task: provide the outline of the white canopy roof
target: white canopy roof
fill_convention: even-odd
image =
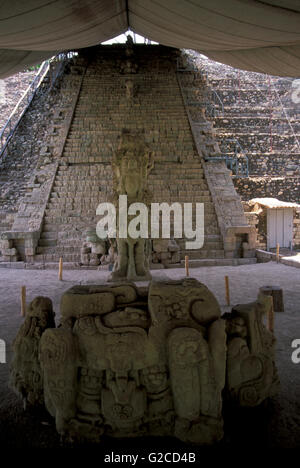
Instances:
[[[296,203],[290,202],[284,202],[274,198],[254,198],[249,201],[249,204],[252,205],[258,204],[271,209],[284,208],[300,208],[300,205]]]
[[[130,29],[152,40],[168,46],[194,49],[215,60],[240,68],[277,75],[290,76],[300,76],[300,0],[109,0],[1,0],[0,5],[0,78],[9,75],[31,64],[47,58],[59,51],[81,48],[95,45],[114,37]]]

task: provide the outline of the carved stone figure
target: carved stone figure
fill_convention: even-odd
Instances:
[[[108,264],[112,265],[116,262],[117,258],[117,249],[116,240],[114,239],[108,239],[109,246],[108,251],[107,253],[101,256],[100,261],[101,265],[105,265]]]
[[[134,62],[131,58],[127,58],[121,65],[121,73],[126,74],[133,74],[137,73],[138,67],[137,63]]]
[[[273,338],[262,325],[262,315],[268,308],[270,298],[266,296],[251,304],[235,307],[232,313],[223,318],[217,300],[205,285],[190,277],[182,280],[151,282],[148,288],[138,288],[132,283],[74,286],[63,294],[61,302],[61,325],[55,329],[51,304],[44,298],[36,298],[31,305],[32,313],[28,316],[16,339],[12,380],[16,390],[21,393],[24,399],[34,403],[45,401],[45,406],[56,421],[57,430],[64,440],[72,442],[100,442],[103,436],[134,437],[143,435],[162,436],[174,436],[188,443],[206,445],[219,441],[223,436],[222,398],[226,397],[242,406],[255,406],[276,391],[278,381],[273,359]],[[20,353],[25,349],[35,350],[23,360]],[[38,370],[39,380],[31,378],[32,370]],[[28,322],[34,319],[43,321]]]
[[[132,132],[124,129],[122,133],[117,151],[115,151],[112,164],[113,174],[114,177],[113,182],[115,197],[117,203],[119,195],[127,195],[127,201],[128,205],[135,202],[147,203],[149,195],[146,191],[148,175],[153,166],[151,154],[141,134]],[[151,278],[149,268],[149,243],[147,239],[141,238],[134,239],[128,236],[127,238],[117,238],[117,250],[118,254],[110,280],[147,280]],[[134,216],[127,216],[127,225]]]
[[[125,82],[126,92],[126,96],[129,101],[133,99],[136,95],[138,90],[138,86],[136,85],[132,79],[127,79]]]
[[[231,400],[241,406],[255,406],[259,404],[269,396],[276,394],[278,390],[279,381],[275,365],[275,339],[273,334],[267,330],[262,321],[263,316],[272,306],[272,302],[270,297],[259,294],[257,302],[235,306],[227,320],[228,349],[227,356],[227,394]]]
[[[43,382],[39,358],[39,345],[41,336],[46,329],[55,327],[54,314],[52,306],[52,302],[49,298],[40,296],[35,298],[29,305],[26,312],[26,318],[17,335],[13,343],[13,348],[14,356],[11,366],[10,385],[23,397],[24,406],[29,405],[44,404],[43,389]]]
[[[120,68],[120,72],[123,74],[136,74],[138,70],[138,65],[134,57],[134,46],[132,37],[128,34],[127,39],[125,51],[126,58],[125,60],[121,62]]]

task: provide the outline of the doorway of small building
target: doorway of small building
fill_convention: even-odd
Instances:
[[[269,250],[277,247],[277,243],[282,248],[284,247],[289,248],[292,246],[293,234],[293,208],[275,208],[271,209],[267,209],[267,249]]]

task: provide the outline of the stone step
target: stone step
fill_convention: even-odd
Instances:
[[[231,266],[248,265],[257,263],[257,258],[234,258],[230,259],[224,258],[208,258],[204,259],[193,260],[189,261],[189,268],[197,267],[196,268],[200,267],[215,266]],[[185,269],[185,260],[181,260],[180,267]],[[172,268],[172,264],[168,264],[166,268]]]
[[[216,126],[220,123],[221,123],[225,120],[227,124],[228,119],[229,120],[239,125],[244,123],[248,124],[250,121],[251,125],[269,124],[270,120],[270,116],[263,115],[261,116],[259,115],[255,117],[244,116],[243,113],[243,109],[241,106],[240,111],[240,115],[238,116],[234,115],[230,117],[230,119],[226,116],[222,116],[218,115],[214,117],[214,126]],[[272,121],[273,123],[277,122],[281,122],[285,123],[287,122],[286,118],[283,114],[282,116],[274,116],[272,117]],[[298,121],[293,121],[293,123],[297,123],[297,122]],[[298,122],[299,123],[300,123],[300,119]]]
[[[45,230],[45,225],[42,234],[41,232],[40,240],[43,239],[47,239],[52,240],[57,239],[58,234],[56,230],[51,231]],[[57,227],[56,225],[55,227]]]
[[[39,254],[35,255],[34,260],[36,262],[41,263],[56,262],[58,263],[61,257],[63,257],[63,261],[66,262],[80,262],[80,253],[78,254],[74,254],[68,253],[63,255],[55,254]]]
[[[190,185],[188,180],[168,181],[168,187],[165,182],[155,183],[149,182],[148,189],[154,197],[153,191],[166,192],[180,195],[181,192],[189,192],[200,197],[209,197],[210,193],[205,184],[201,184],[202,181],[195,179],[195,181],[190,181]],[[96,187],[90,186],[85,189],[77,190],[76,186],[64,187],[64,188],[56,186],[50,197],[50,201],[59,201],[62,199],[68,198],[71,200],[85,198],[96,198],[100,196],[104,193],[111,193],[113,189],[112,185],[110,181],[105,181],[105,183],[100,184]]]
[[[107,201],[108,192],[103,193],[99,192],[97,197],[93,196],[88,197],[88,196],[77,196],[73,198],[71,197],[52,197],[49,201],[47,205],[47,209],[54,209],[61,210],[65,209],[74,210],[87,207],[95,207],[101,202]],[[204,196],[200,196],[193,192],[181,191],[180,195],[174,196],[168,191],[160,191],[160,197],[163,201],[164,195],[168,201],[170,197],[174,198],[174,202],[184,200],[184,202],[191,202],[204,203],[205,207],[212,204],[212,198],[208,195]],[[153,196],[153,201],[155,200]]]
[[[37,254],[46,255],[54,255],[71,254],[79,254],[80,256],[80,249],[82,244],[82,240],[79,246],[75,246],[73,244],[70,246],[60,246],[58,245],[54,248],[38,246],[36,252]]]
[[[98,173],[94,175],[87,173],[80,173],[80,169],[76,166],[77,171],[73,175],[72,173],[66,174],[57,174],[55,181],[55,183],[59,183],[63,186],[65,181],[70,186],[79,184],[80,180],[83,186],[98,186],[102,183],[106,183],[112,180],[112,175],[111,173],[104,176]],[[179,181],[187,183],[186,180],[186,176],[193,176],[191,180],[195,179],[200,182],[204,182],[202,169],[191,169],[188,173],[188,170],[172,171],[167,169],[159,174],[157,170],[149,175],[149,183],[156,184],[160,184],[166,181],[166,177],[168,177],[168,182],[175,182]],[[88,182],[84,182],[83,177],[88,177]]]
[[[53,211],[50,216],[46,214],[44,217],[44,222],[48,224],[55,224],[60,226],[63,225],[67,225],[67,226],[72,222],[78,222],[79,219],[81,223],[90,221],[92,222],[96,222],[95,213],[94,211],[93,214],[92,218],[89,216],[85,216],[84,214],[76,216],[63,216],[58,217],[55,213],[55,211]]]
[[[47,210],[58,211],[68,211],[68,212],[81,210],[92,209],[95,211],[99,203],[102,202],[106,201],[106,197],[102,196],[97,199],[84,199],[80,200],[75,203],[72,203],[67,200],[62,200],[62,201],[58,203],[59,202],[52,203],[54,202],[49,202],[47,206]]]
[[[91,222],[95,222],[101,218],[96,218],[96,209],[99,203],[99,201],[93,205],[88,207],[85,205],[82,209],[78,208],[75,210],[68,209],[67,207],[63,208],[50,208],[45,209],[45,218],[48,222],[51,218],[51,223],[61,224],[62,223],[76,222],[79,217],[81,221],[86,221],[91,220]],[[214,207],[212,203],[206,203],[204,207],[204,221],[206,222],[210,219],[209,215],[216,216]],[[182,203],[188,199],[186,198],[182,198]]]
[[[224,109],[224,113],[222,117],[226,118],[230,118],[232,116],[237,117],[242,116],[245,118],[268,118],[270,115],[270,107],[253,106],[253,107],[246,105],[244,107],[240,106],[229,106],[225,105],[223,109]],[[293,116],[294,112],[294,108],[289,109],[285,105],[285,109],[288,115],[290,111]]]
[[[109,179],[104,182],[93,185],[92,184],[85,187],[79,187],[78,183],[78,191],[75,184],[70,184],[69,188],[65,185],[63,186],[55,185],[51,194],[50,199],[71,198],[80,198],[84,196],[89,197],[96,197],[103,192],[103,188],[107,188],[105,187],[112,182]],[[112,191],[112,187],[109,187],[110,191]]]
[[[64,259],[63,266],[63,270],[99,270],[99,269],[108,271],[109,267],[108,265],[94,266],[87,266],[79,264],[79,260],[73,261],[72,256],[69,262],[68,259]],[[32,270],[59,270],[59,258],[55,261],[48,261],[44,263],[44,261],[39,259],[34,264],[26,265],[26,268]],[[0,268],[13,268],[17,265],[21,263],[20,267],[24,268],[25,264],[22,262],[18,262],[7,264],[9,263],[3,263],[2,264],[0,260]]]
[[[52,247],[57,245],[57,239],[41,238],[40,238],[38,242],[38,245],[42,247]]]
[[[44,222],[43,229],[42,233],[49,233],[51,232],[57,234],[59,230],[63,230],[68,228],[68,224],[59,224],[59,225],[55,223],[49,222],[48,221],[44,219]]]
[[[217,138],[223,137],[228,139],[231,135],[235,137],[244,137],[248,138],[249,132],[253,138],[254,136],[259,139],[263,139],[270,136],[270,128],[269,126],[258,128],[248,126],[242,127],[232,127],[230,126],[226,127],[217,127],[216,130]],[[290,127],[288,127],[284,130],[285,129],[276,128],[274,124],[272,127],[272,135],[275,139],[280,140],[280,138],[290,138],[299,139],[300,135],[299,129],[296,133],[294,128],[295,134],[291,135]],[[280,143],[280,141],[277,142]]]
[[[229,138],[229,135],[232,135],[233,139],[236,135],[247,137],[250,132],[252,137],[254,136],[258,138],[266,138],[266,135],[270,134],[270,127],[263,127],[257,128],[248,126],[242,127],[243,126],[237,127],[230,126],[226,127],[217,127],[216,130],[217,138]],[[272,129],[272,135],[277,139],[281,137],[286,138],[291,138],[291,132],[290,127],[282,128],[276,128],[273,124]],[[295,138],[299,138],[299,133],[295,133]]]
[[[220,258],[220,259],[224,258],[224,251],[222,248],[216,249],[204,245],[203,249],[197,250],[183,250],[180,252],[181,256],[181,260],[184,260],[187,255],[191,261],[194,260],[209,258]]]

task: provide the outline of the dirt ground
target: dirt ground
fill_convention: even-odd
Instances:
[[[300,447],[300,364],[294,364],[291,359],[293,349],[290,345],[294,339],[300,339],[300,269],[270,262],[271,263],[233,267],[205,267],[192,269],[189,275],[208,285],[225,310],[225,298],[224,275],[228,275],[230,282],[231,304],[251,302],[256,299],[259,288],[264,285],[277,285],[283,289],[285,312],[275,314],[275,335],[277,339],[277,363],[281,384],[281,389],[279,394],[258,408],[238,411],[228,407],[224,409],[225,435],[220,447],[228,447],[243,446],[247,447],[260,446],[266,448],[278,447],[291,448]],[[38,295],[45,295],[52,299],[56,313],[56,321],[59,322],[59,303],[62,293],[75,284],[104,282],[109,272],[99,271],[65,271],[63,281],[58,281],[56,270],[32,270],[0,269],[0,338],[7,343],[7,364],[0,364],[0,445],[19,448],[42,448],[61,447],[52,419],[47,413],[23,411],[21,402],[7,386],[11,356],[10,346],[23,320],[20,314],[20,291],[22,285],[26,285],[28,302]],[[176,448],[183,445],[172,439],[155,440],[149,439],[140,441],[139,446],[147,448]],[[174,279],[184,277],[184,269],[171,269],[152,271],[154,277],[168,277]],[[122,441],[114,441],[112,447],[122,449]],[[126,441],[126,448],[132,447],[133,441]],[[112,442],[107,442],[107,450]]]

